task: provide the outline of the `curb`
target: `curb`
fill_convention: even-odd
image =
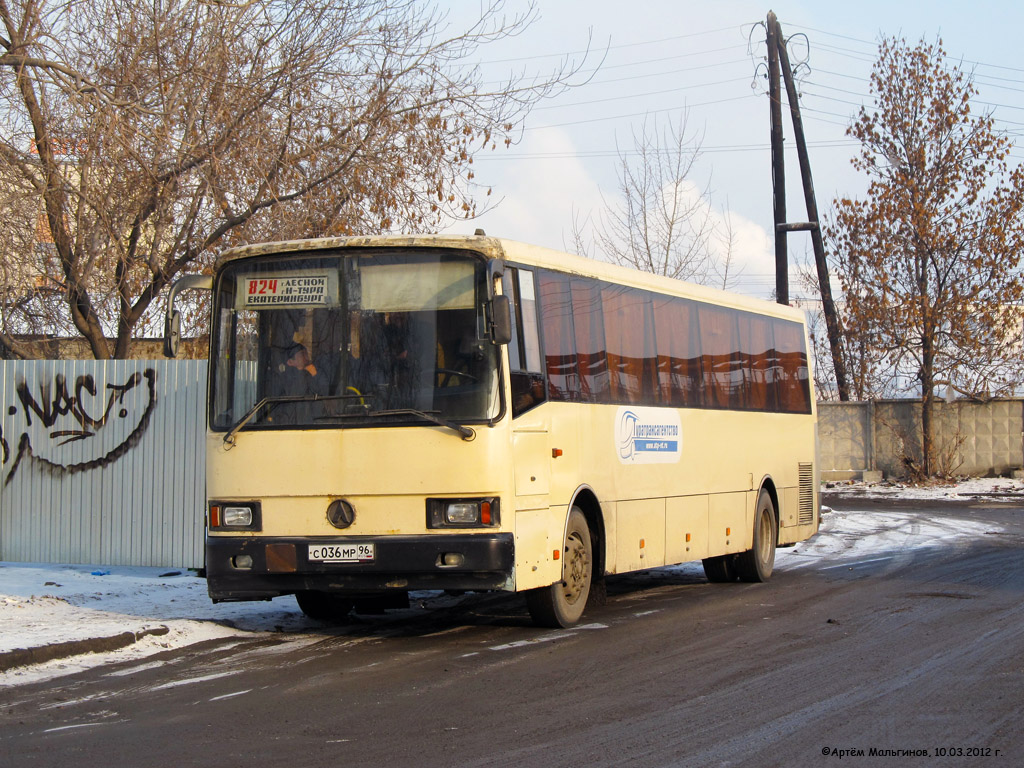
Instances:
[[[162,636],[169,633],[169,628],[163,625],[135,632],[127,631],[112,636],[69,641],[22,649],[0,652],[0,672],[5,672],[16,667],[26,666],[88,653],[105,652],[117,650],[131,645],[148,636]]]

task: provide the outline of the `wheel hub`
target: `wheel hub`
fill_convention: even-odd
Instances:
[[[586,587],[589,563],[585,546],[577,534],[573,534],[568,540],[566,548],[566,555],[563,567],[563,581],[566,600],[571,604],[576,602]]]

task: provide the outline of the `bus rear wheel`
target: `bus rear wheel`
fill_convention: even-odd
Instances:
[[[762,489],[759,495],[754,517],[753,541],[752,548],[738,555],[736,561],[737,572],[740,579],[746,582],[767,582],[772,574],[778,537],[774,505],[770,495],[766,490]]]
[[[295,594],[296,600],[300,608],[305,615],[315,620],[334,623],[343,621],[352,610],[354,603],[352,599],[329,593],[316,591],[300,591]]]
[[[590,594],[593,575],[593,555],[594,545],[585,516],[578,507],[573,507],[570,513],[563,551],[562,564],[562,580],[550,586],[531,590],[526,593],[527,605],[534,623],[542,627],[563,628],[576,624],[582,615]]]

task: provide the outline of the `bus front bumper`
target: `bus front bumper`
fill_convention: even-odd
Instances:
[[[510,533],[490,533],[371,537],[304,538],[294,537],[210,536],[206,542],[206,570],[209,595],[215,601],[262,600],[306,590],[358,595],[394,591],[423,590],[456,590],[479,591],[514,589],[514,536]],[[347,553],[356,545],[373,545],[372,560],[338,562],[310,559],[311,547],[317,553],[332,545]],[[367,557],[365,548],[358,556]]]

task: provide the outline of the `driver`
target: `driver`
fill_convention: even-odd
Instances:
[[[286,362],[287,366],[303,371],[312,377],[318,376],[318,371],[306,346],[298,341],[293,348],[289,357]]]

